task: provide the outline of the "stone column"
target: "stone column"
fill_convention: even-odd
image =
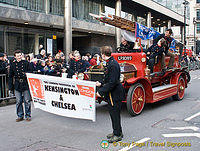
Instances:
[[[34,50],[34,54],[37,55],[39,54],[39,34],[35,34],[35,43]]]
[[[118,48],[119,47],[121,42],[121,29],[115,27],[116,44]],[[117,0],[116,2],[115,15],[121,17],[121,0]]]
[[[48,8],[49,4],[49,2],[48,4],[49,0],[45,0],[45,13],[48,14],[49,12],[49,6]]]
[[[168,29],[171,29],[171,20],[169,20],[168,23]]]
[[[68,56],[69,54],[72,50],[72,0],[65,0],[64,18],[65,34],[65,39],[64,43],[65,53],[66,58],[68,61]]]

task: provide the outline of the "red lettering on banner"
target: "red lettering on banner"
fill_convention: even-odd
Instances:
[[[94,96],[94,92],[95,94],[94,89],[93,87],[92,87],[80,85],[77,85],[79,91],[81,95],[82,95],[93,98]]]

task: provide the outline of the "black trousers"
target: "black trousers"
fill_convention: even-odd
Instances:
[[[116,104],[114,101],[114,106],[112,106],[109,102],[108,107],[109,113],[111,118],[113,131],[114,135],[119,136],[120,136],[122,132],[121,123],[120,113],[122,104],[121,100],[120,102],[116,102]]]

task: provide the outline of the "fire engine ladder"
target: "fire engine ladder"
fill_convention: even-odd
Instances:
[[[129,21],[131,20],[124,19],[124,18],[109,14],[107,15],[103,13],[100,14],[102,15],[98,15],[90,13],[89,15],[93,17],[95,19],[101,22],[114,26],[127,31],[135,32],[135,22]]]

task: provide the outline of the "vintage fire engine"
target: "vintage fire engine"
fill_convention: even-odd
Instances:
[[[127,93],[127,98],[122,102],[126,102],[128,111],[132,116],[137,115],[141,113],[144,107],[145,103],[153,103],[162,100],[166,98],[173,97],[174,100],[182,100],[184,96],[185,92],[185,88],[187,88],[187,85],[190,80],[190,76],[186,68],[188,67],[180,67],[179,62],[178,56],[175,57],[174,69],[167,71],[163,74],[161,71],[161,63],[159,62],[155,65],[154,69],[154,73],[151,74],[147,72],[146,63],[146,55],[141,49],[141,52],[129,53],[112,53],[112,55],[117,61],[120,65],[121,71],[121,77],[120,81],[121,81]],[[100,21],[128,31],[134,32],[135,30],[133,22],[127,20],[113,15],[107,16],[101,16],[91,15],[96,19]],[[102,81],[104,74],[104,69],[100,68],[101,67],[92,68],[87,74],[89,75],[89,80],[94,81]],[[169,61],[169,57],[164,58],[167,65]]]

